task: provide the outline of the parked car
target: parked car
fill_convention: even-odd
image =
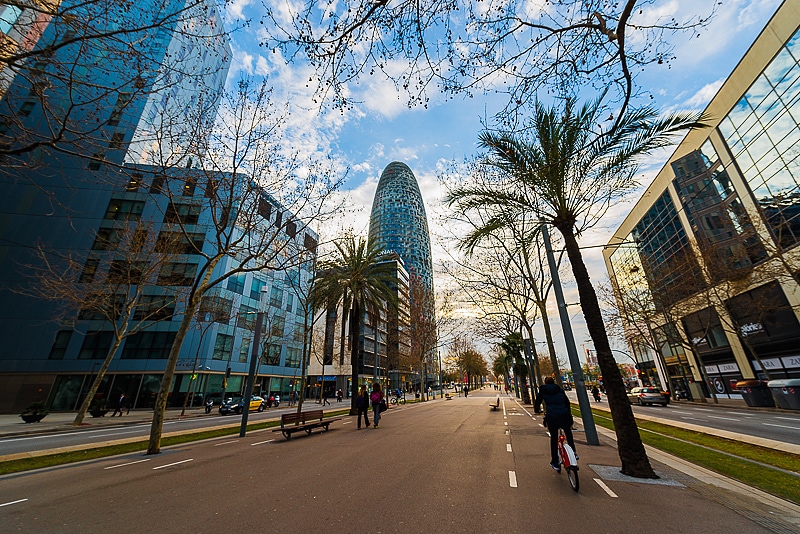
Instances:
[[[647,405],[658,404],[666,406],[668,402],[666,393],[655,387],[634,387],[628,394],[628,399],[631,404]]]
[[[222,415],[227,415],[232,413],[237,414],[241,414],[243,411],[244,401],[243,397],[234,397],[221,404],[219,408],[219,413]],[[266,408],[265,400],[259,396],[252,396],[250,402],[249,410],[261,412]]]

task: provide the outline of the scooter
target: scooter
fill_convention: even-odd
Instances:
[[[213,400],[210,399],[205,402],[205,412],[206,414],[210,414],[212,410],[213,406]]]

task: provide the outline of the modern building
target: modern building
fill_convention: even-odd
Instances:
[[[375,194],[370,217],[369,238],[380,245],[384,250],[397,252],[404,263],[406,269],[412,277],[418,276],[427,290],[433,292],[433,274],[430,239],[425,208],[416,178],[411,170],[406,164],[399,162],[391,162],[382,172]]]
[[[213,121],[232,55],[213,1],[187,9],[185,0],[151,0],[132,4],[90,3],[116,6],[118,17],[92,18],[116,25],[133,18],[142,29],[158,17],[168,21],[160,26],[128,34],[120,39],[60,47],[53,55],[33,57],[24,76],[15,77],[0,101],[2,146],[27,149],[3,160],[0,175],[0,352],[0,412],[19,411],[32,401],[45,400],[53,410],[73,410],[77,407],[110,348],[111,324],[84,310],[66,310],[28,290],[44,267],[38,249],[57,259],[81,263],[80,284],[110,285],[125,265],[125,241],[152,243],[153,256],[141,265],[150,266],[168,242],[179,241],[184,246],[145,283],[130,324],[147,327],[125,339],[109,369],[99,394],[112,399],[124,391],[136,409],[151,407],[184,310],[188,289],[205,263],[200,252],[214,253],[220,230],[236,242],[251,243],[254,236],[274,236],[274,257],[288,259],[286,264],[229,277],[205,295],[181,349],[169,404],[180,405],[189,392],[201,395],[243,390],[259,312],[264,318],[256,392],[290,392],[300,379],[306,332],[303,303],[317,246],[317,235],[247,177],[239,176],[227,200],[220,191],[231,175],[192,166],[191,156],[203,155],[202,139],[187,144],[198,122],[187,122],[186,109],[194,108],[207,121]],[[36,46],[62,42],[76,31],[75,18],[51,20]],[[212,276],[227,273],[249,260],[246,247],[215,264]],[[51,147],[53,126],[65,127],[60,142]],[[83,4],[68,0],[61,5],[81,10]],[[39,141],[44,147],[26,150]]]
[[[800,378],[800,246],[800,29],[800,1],[785,0],[705,110],[712,127],[690,131],[604,249],[604,256],[625,324],[627,339],[637,360],[642,380],[673,390],[681,388],[695,394],[738,394],[736,383],[743,379]]]
[[[52,17],[52,10],[58,8],[60,2],[56,1],[30,0],[30,8],[25,8],[19,3],[0,5],[0,52],[3,58],[3,67],[0,71],[0,98],[4,94],[16,75],[16,62],[12,59],[19,54],[32,50],[37,43],[47,25]]]

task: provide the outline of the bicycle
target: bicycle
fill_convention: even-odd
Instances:
[[[559,428],[559,431],[557,445],[562,467],[566,470],[569,482],[573,490],[577,492],[579,489],[579,483],[577,458],[573,450],[566,441],[566,438],[563,429]]]
[[[390,400],[390,404],[395,405],[400,404],[405,405],[406,403],[406,398],[404,393],[402,396],[400,396],[394,395]]]

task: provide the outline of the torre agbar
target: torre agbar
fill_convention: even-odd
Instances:
[[[748,405],[781,405],[779,382],[800,377],[800,154],[800,0],[785,0],[705,110],[711,127],[690,131],[604,248],[604,257],[624,322],[627,340],[639,366],[639,381],[675,391],[682,390],[696,398],[714,395],[743,399]]]

